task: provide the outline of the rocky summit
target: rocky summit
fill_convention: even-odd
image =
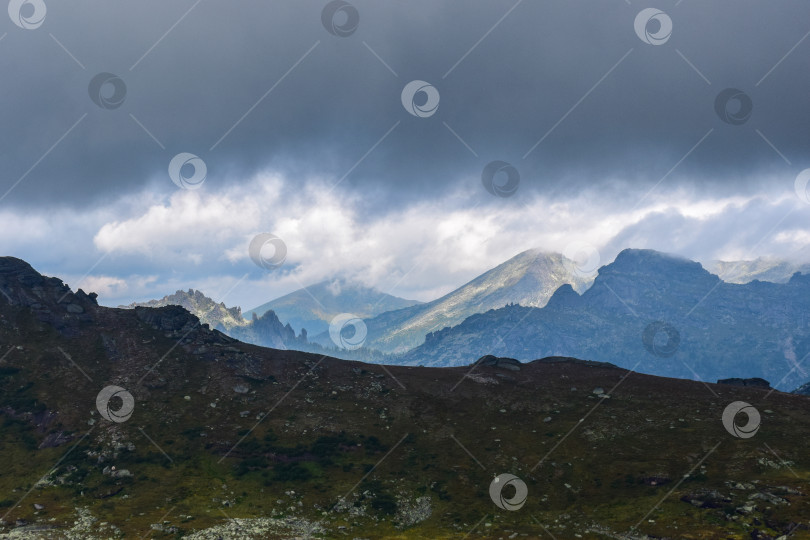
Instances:
[[[315,354],[250,346],[205,325],[181,307],[104,308],[96,304],[94,295],[71,291],[60,279],[44,277],[20,259],[0,258],[0,492],[0,538],[225,538],[248,539],[271,538],[619,538],[790,539],[810,537],[810,458],[800,442],[810,436],[810,398],[753,385],[715,384],[645,375],[607,363],[558,356],[525,362],[502,356],[484,356],[467,365],[444,368],[374,365]]]

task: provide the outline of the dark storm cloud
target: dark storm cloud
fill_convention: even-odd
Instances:
[[[292,189],[310,175],[343,180],[341,188],[365,194],[371,208],[382,210],[405,200],[440,196],[461,180],[478,182],[484,165],[496,159],[510,162],[521,172],[521,193],[540,189],[553,193],[625,178],[639,198],[701,141],[659,188],[686,181],[728,195],[755,189],[758,172],[793,175],[810,164],[809,39],[776,65],[805,35],[810,7],[802,0],[772,3],[719,0],[708,3],[689,0],[654,4],[673,19],[673,35],[661,46],[646,44],[634,34],[633,19],[649,2],[599,1],[460,1],[351,1],[361,18],[357,30],[347,37],[332,36],[321,23],[322,2],[214,1],[114,3],[95,1],[49,2],[46,20],[37,30],[22,30],[6,18],[0,29],[0,68],[3,73],[3,121],[0,131],[4,192],[25,177],[1,204],[16,206],[64,204],[82,208],[149,187],[169,193],[175,189],[166,172],[172,156],[189,151],[204,159],[209,169],[205,189],[216,189],[267,167],[289,174]],[[440,92],[439,110],[427,119],[409,115],[400,103],[400,91],[411,80],[426,80]],[[742,125],[725,124],[715,112],[715,96],[729,86],[746,92],[753,104],[752,116]],[[101,108],[89,98],[88,83],[101,71],[117,75],[126,85],[126,97],[118,108]]]

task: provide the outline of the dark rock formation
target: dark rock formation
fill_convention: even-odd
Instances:
[[[761,378],[755,378],[733,378],[721,379],[717,381],[717,384],[721,384],[737,386],[752,387],[756,387],[766,389],[770,389],[771,387],[769,382]]]

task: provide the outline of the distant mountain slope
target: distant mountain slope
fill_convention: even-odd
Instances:
[[[810,274],[810,264],[801,264],[773,258],[760,257],[754,260],[742,261],[711,261],[704,266],[708,271],[717,275],[726,282],[742,284],[757,280],[778,283],[787,283],[794,273],[799,272],[806,274]]]
[[[293,292],[245,312],[244,316],[250,318],[253,314],[262,315],[269,310],[274,311],[280,320],[291,325],[298,333],[304,327],[310,336],[328,331],[330,321],[336,316],[343,313],[351,313],[362,318],[370,318],[385,312],[418,305],[418,301],[404,299],[353,283],[337,280],[339,281],[325,281]]]
[[[576,275],[576,264],[562,255],[533,249],[521,253],[439,299],[409,308],[386,312],[365,322],[368,328],[367,347],[390,353],[406,351],[421,344],[428,332],[458,324],[471,315],[514,303],[526,306],[543,306],[559,286],[566,283],[572,284],[576,290],[584,291],[593,279]],[[320,342],[328,340],[328,335],[322,335],[317,338]]]
[[[556,355],[608,362],[652,374],[712,380],[728,377],[762,377],[781,389],[794,388],[810,376],[801,361],[810,350],[810,275],[797,274],[786,284],[755,282],[744,285],[726,283],[702,268],[698,263],[648,250],[624,250],[614,262],[601,268],[593,286],[580,296],[568,285],[561,286],[543,309],[509,306],[470,317],[459,325],[429,334],[424,344],[401,357],[402,363],[447,366],[467,364],[482,354],[492,354],[522,359]],[[670,333],[675,341],[668,343]]]

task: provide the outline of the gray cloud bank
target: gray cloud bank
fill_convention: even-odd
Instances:
[[[235,250],[262,229],[287,232],[291,266],[301,280],[318,278],[316,245],[345,250],[364,242],[363,231],[377,231],[380,243],[389,228],[446,213],[447,247],[479,242],[500,245],[468,265],[442,274],[408,274],[425,282],[404,292],[426,296],[530,246],[563,249],[572,236],[584,236],[609,254],[623,247],[651,247],[698,256],[794,253],[805,237],[800,225],[807,207],[780,222],[797,172],[810,166],[810,75],[807,2],[714,2],[533,1],[351,1],[360,18],[356,30],[344,38],[329,33],[321,21],[325,2],[213,1],[110,3],[92,0],[67,3],[47,2],[47,14],[40,28],[25,31],[6,18],[0,25],[0,68],[4,74],[0,150],[3,174],[0,207],[11,232],[1,247],[54,270],[81,277],[98,257],[108,255],[91,274],[163,287],[243,274]],[[402,245],[362,252],[388,261],[369,271],[335,255],[350,271],[370,276],[404,275],[414,257],[441,257],[440,242],[434,252],[414,250]],[[187,151],[205,160],[207,176],[195,199],[171,182],[167,169],[173,156]],[[481,184],[481,170],[494,159],[512,164],[520,174],[520,186],[512,198],[492,197]],[[402,106],[401,91],[413,79],[433,84],[441,98],[435,113],[420,119]],[[633,29],[637,13],[654,5],[672,21],[672,34],[660,46],[644,42]],[[753,103],[751,115],[738,125],[722,121],[716,110],[716,97],[726,88],[740,89]],[[558,228],[524,230],[507,216],[532,215],[526,209],[548,213]],[[114,73],[126,87],[125,96],[107,84],[92,99],[87,87],[98,73]],[[323,233],[337,222],[349,227],[342,239]],[[695,209],[701,200],[714,208],[711,220]],[[597,234],[614,221],[613,238]],[[128,238],[149,246],[149,257]],[[489,233],[474,228],[490,222]],[[166,223],[187,224],[174,231]]]

